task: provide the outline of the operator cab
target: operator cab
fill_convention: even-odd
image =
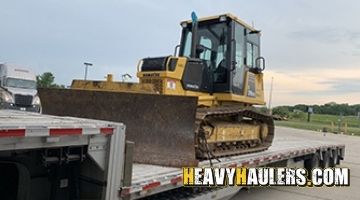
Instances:
[[[259,65],[264,64],[263,59],[260,55],[260,31],[256,30],[238,19],[235,16],[228,14],[200,19],[197,24],[191,21],[185,21],[180,24],[183,28],[180,46],[179,57],[189,57],[187,65],[185,69],[183,81],[185,82],[193,76],[195,71],[202,71],[203,77],[199,80],[203,80],[200,88],[196,88],[186,87],[186,83],[183,84],[187,90],[199,90],[205,92],[214,93],[221,92],[234,93],[240,95],[244,94],[245,71],[250,71],[256,73],[261,73],[262,69]],[[195,37],[195,43],[191,42]],[[195,36],[192,35],[195,29]],[[202,68],[202,70],[198,69],[193,68]],[[197,26],[196,29],[192,26]]]

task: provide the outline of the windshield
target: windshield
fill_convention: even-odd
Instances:
[[[199,24],[197,34],[197,47],[201,50],[196,52],[196,58],[202,59],[206,64],[210,70],[213,74],[215,83],[226,83],[227,81],[228,62],[229,38],[229,27],[226,22],[205,22]],[[183,36],[183,40],[181,45],[180,56],[190,57],[192,36],[191,27],[184,28]]]
[[[198,32],[197,39],[198,43],[197,45],[202,47],[203,51],[199,54],[198,53],[196,57],[204,60],[211,61],[217,64],[223,60],[225,56],[227,45],[228,28],[225,22],[216,23],[200,23],[198,27]],[[181,45],[181,56],[185,56],[189,57],[191,50],[191,40],[192,36],[191,27],[187,27],[184,31],[184,39]]]
[[[7,78],[6,81],[5,86],[10,87],[20,88],[31,89],[36,89],[36,81],[32,80],[19,79],[15,78]]]

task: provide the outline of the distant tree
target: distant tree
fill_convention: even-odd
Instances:
[[[65,88],[65,86],[63,85],[59,85],[54,83],[55,77],[51,72],[44,72],[43,74],[39,75],[36,77],[37,83],[37,87],[40,88]]]
[[[308,112],[307,111],[308,106],[304,104],[297,104],[299,105],[295,105],[292,110],[300,110],[304,112]]]
[[[295,119],[301,120],[305,120],[306,118],[306,113],[300,110],[295,109],[290,115],[290,118]]]
[[[256,107],[258,108],[256,110],[261,113],[266,114],[270,113],[269,112],[268,108],[264,106],[260,107]]]
[[[330,102],[323,105],[310,105],[300,104],[293,106],[277,106],[279,107],[283,107],[287,108],[290,112],[294,112],[299,113],[299,111],[306,113],[308,111],[307,109],[309,106],[313,108],[313,112],[317,114],[341,115],[350,116],[348,115],[357,116],[360,111],[360,104],[348,105],[350,104],[339,104],[335,102]],[[295,117],[296,118],[302,117],[303,114],[295,114]],[[293,117],[294,117],[294,116],[290,116]]]
[[[277,106],[279,107],[274,107],[272,110],[272,114],[275,115],[277,115],[281,117],[284,117],[288,118],[289,116],[290,111],[289,110],[289,106]]]
[[[54,82],[55,77],[53,75],[51,72],[46,72],[41,75],[39,75],[36,77],[37,83],[37,87],[41,87],[46,88],[51,87],[51,86]]]
[[[357,116],[360,111],[360,104],[357,104],[350,106],[351,108],[355,113],[353,113]]]

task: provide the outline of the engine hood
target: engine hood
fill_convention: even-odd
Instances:
[[[20,88],[8,87],[4,87],[4,89],[8,91],[13,95],[17,94],[24,95],[28,95],[35,96],[37,94],[37,90],[35,89],[30,89]]]

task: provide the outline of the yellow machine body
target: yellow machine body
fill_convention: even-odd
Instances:
[[[264,105],[263,71],[265,67],[265,59],[260,56],[260,32],[248,25],[231,14],[226,14],[204,18],[197,21],[185,21],[181,23],[183,29],[178,55],[143,59],[138,63],[137,70],[138,83],[130,83],[113,81],[112,75],[108,75],[107,80],[103,81],[83,80],[73,80],[70,90],[53,91],[56,89],[39,90],[39,95],[46,102],[55,102],[51,104],[44,104],[43,109],[45,113],[98,119],[123,122],[127,127],[127,138],[135,142],[135,162],[176,166],[183,166],[196,165],[198,160],[248,153],[267,149],[272,143],[274,132],[273,121],[271,117],[254,111],[252,105]],[[93,106],[82,106],[84,101]]]
[[[141,72],[138,65],[138,71],[137,76],[140,81],[139,85],[152,84],[156,93],[167,95],[193,96],[198,97],[198,105],[200,106],[211,107],[223,105],[236,104],[236,103],[244,105],[265,105],[264,97],[263,74],[256,74],[246,71],[244,83],[245,88],[243,94],[241,95],[229,93],[215,93],[211,94],[202,92],[196,92],[184,89],[181,82],[187,61],[187,57],[170,57],[167,65],[167,69],[171,59],[177,59],[177,63],[174,71],[167,70],[165,71],[161,71]],[[255,77],[256,97],[247,97],[248,88],[248,84],[249,76]],[[141,62],[138,64],[141,65]]]

